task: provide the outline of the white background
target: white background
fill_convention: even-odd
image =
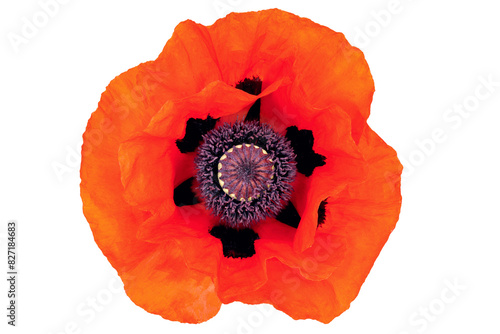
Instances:
[[[38,333],[312,333],[374,333],[395,334],[436,333],[499,333],[500,291],[499,135],[500,117],[500,26],[498,2],[491,0],[459,1],[404,0],[322,1],[284,1],[226,0],[180,1],[66,0],[38,31],[16,48],[9,40],[14,34],[22,36],[24,24],[40,19],[41,5],[37,0],[2,1],[0,7],[1,36],[0,87],[0,146],[1,162],[0,189],[1,254],[5,253],[5,225],[10,218],[19,221],[19,304],[18,327],[13,329],[6,325],[7,282],[2,278],[0,286],[1,332]],[[155,59],[179,22],[189,18],[207,26],[230,11],[258,10],[279,7],[344,33],[349,41],[364,51],[374,77],[376,89],[369,124],[397,151],[405,167],[403,182],[403,206],[399,223],[350,309],[327,326],[313,320],[295,321],[279,311],[236,303],[224,305],[216,317],[200,325],[189,325],[167,321],[136,306],[127,298],[115,272],[95,244],[89,227],[82,213],[78,174],[81,137],[89,117],[109,81],[122,72],[142,62]],[[58,176],[55,166],[66,166],[65,173]],[[5,269],[6,255],[1,255],[1,267]],[[97,299],[97,311],[89,305]],[[490,87],[483,80],[495,82]],[[453,291],[448,285],[459,285]]]

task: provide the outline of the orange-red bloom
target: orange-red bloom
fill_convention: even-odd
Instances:
[[[128,296],[142,308],[170,320],[198,323],[213,317],[224,303],[239,301],[251,304],[268,303],[296,319],[312,318],[327,323],[347,309],[359,290],[398,219],[401,204],[400,187],[401,166],[393,149],[374,133],[366,123],[374,90],[372,77],[362,52],[350,45],[342,35],[308,20],[276,9],[257,12],[231,14],[208,27],[187,20],[179,24],[157,60],[141,64],[114,79],[103,94],[97,110],[92,114],[83,137],[81,176],[81,194],[84,212],[98,245],[122,279]],[[199,185],[205,174],[200,172],[199,146],[212,131],[249,119],[250,112],[256,125],[265,124],[292,143],[297,165],[296,177],[292,169],[296,164],[281,168],[280,152],[266,140],[249,135],[233,144],[256,145],[247,153],[261,160],[268,153],[280,176],[271,176],[271,163],[264,164],[267,189],[259,189],[259,202],[280,179],[292,184],[280,193],[280,215],[267,210],[263,202],[258,222],[250,216],[244,230],[236,225],[246,211],[233,215],[234,221],[228,225],[206,205],[211,197],[203,192],[212,191],[223,200],[216,209],[224,210],[227,203],[252,207],[255,199],[224,198],[224,181],[206,189]],[[242,86],[253,80],[262,85],[253,91]],[[228,152],[229,145],[214,154],[214,163],[220,161],[222,152]],[[219,172],[236,166],[228,164],[219,168]],[[230,180],[229,174],[217,180]]]

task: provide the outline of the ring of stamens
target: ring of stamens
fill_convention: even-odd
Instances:
[[[246,122],[225,123],[213,129],[203,136],[203,142],[199,147],[195,161],[197,172],[196,178],[201,198],[207,208],[225,224],[233,227],[244,228],[270,217],[275,217],[290,199],[296,172],[295,154],[289,140],[272,129],[268,124],[250,121]]]
[[[218,174],[218,182],[223,191],[230,197],[240,202],[249,201],[259,198],[262,192],[269,188],[274,178],[274,163],[266,151],[257,145],[245,143],[233,146],[229,149],[220,157],[217,170]]]

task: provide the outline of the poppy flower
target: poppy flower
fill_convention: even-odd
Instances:
[[[148,311],[170,320],[192,323],[203,322],[217,314],[222,304],[238,301],[249,304],[268,303],[295,319],[311,318],[327,323],[347,309],[358,293],[374,262],[397,222],[401,206],[400,185],[401,166],[394,151],[366,124],[375,87],[363,53],[348,43],[343,35],[311,21],[277,9],[256,12],[232,13],[207,27],[188,20],[179,24],[157,59],[134,67],[111,81],[89,121],[83,137],[81,173],[81,194],[84,212],[99,247],[123,280],[126,293],[134,303]]]

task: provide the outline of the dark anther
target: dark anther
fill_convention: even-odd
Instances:
[[[221,240],[223,248],[223,254],[225,257],[240,258],[245,258],[253,256],[255,253],[255,249],[254,244],[255,240],[259,239],[259,235],[250,228],[238,229],[233,228],[222,225],[219,225],[212,228],[209,232],[211,235]]]
[[[290,200],[287,204],[280,212],[276,217],[277,220],[283,223],[292,227],[297,228],[301,219],[301,218],[292,202]]]
[[[193,182],[195,178],[191,177],[182,183],[174,189],[174,194],[173,196],[175,205],[179,207],[188,205],[192,205],[196,204],[200,202],[196,196],[192,189]]]
[[[235,87],[248,93],[254,95],[260,95],[262,88],[262,83],[261,79],[257,77],[253,77],[252,79],[246,78],[238,83]],[[244,121],[260,121],[260,111],[261,101],[259,98],[250,108]]]
[[[320,203],[318,210],[318,222],[317,226],[319,227],[320,226],[325,222],[326,218],[326,205],[328,204],[326,199]]]
[[[307,176],[311,176],[315,168],[326,164],[325,159],[327,158],[320,154],[315,153],[313,149],[314,138],[311,130],[299,130],[295,125],[287,128],[286,138],[290,140],[291,144],[296,155],[297,171]]]
[[[176,140],[176,144],[181,153],[194,152],[199,145],[202,141],[202,136],[214,128],[218,119],[215,119],[210,116],[208,116],[205,120],[196,118],[191,118],[187,121],[186,126],[186,132],[184,138]]]

